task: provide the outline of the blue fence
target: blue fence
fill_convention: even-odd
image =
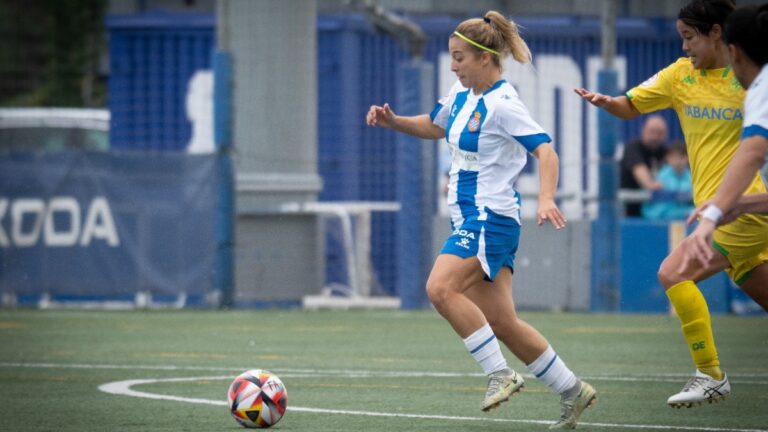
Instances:
[[[656,276],[660,265],[668,253],[670,240],[670,222],[660,221],[650,221],[637,218],[629,218],[621,221],[621,272],[618,310],[622,312],[641,313],[667,313],[669,309],[669,302],[664,289]],[[706,299],[711,313],[722,313],[735,312],[741,314],[762,313],[762,309],[736,286],[732,283],[725,272],[721,272],[697,284]]]
[[[188,297],[187,303],[201,303],[213,289],[214,267],[217,248],[215,233],[215,204],[218,199],[218,157],[172,154],[66,152],[49,155],[20,154],[0,157],[0,269],[0,292],[13,294],[19,297],[21,303],[34,302],[44,293],[55,299],[106,300],[132,299],[137,292],[149,293],[155,300],[176,299],[181,293]]]
[[[189,81],[195,71],[210,69],[212,52],[214,45],[214,18],[210,16],[154,14],[140,17],[112,17],[108,19],[110,71],[109,86],[109,108],[111,113],[110,142],[112,149],[146,150],[184,150],[191,137],[191,123],[187,117],[186,104]]]
[[[398,66],[407,60],[407,52],[392,40],[374,31],[361,15],[326,15],[318,17],[318,125],[318,170],[325,182],[320,200],[398,200],[395,135],[391,131],[368,128],[362,118],[370,105],[395,101],[399,85],[396,76]],[[112,112],[112,148],[123,149],[183,150],[189,139],[191,125],[185,115],[185,98],[188,81],[195,71],[209,68],[214,35],[214,17],[176,15],[150,15],[134,17],[112,17],[108,20],[111,65],[110,88],[110,108]],[[534,18],[520,17],[518,21],[536,59],[537,86],[546,86],[546,93],[534,100],[535,117],[550,123],[556,144],[575,142],[579,159],[563,159],[564,167],[576,165],[583,188],[594,187],[588,166],[594,131],[586,105],[576,100],[569,87],[573,84],[589,87],[595,71],[594,63],[599,54],[599,20],[570,17]],[[673,20],[618,19],[618,55],[621,59],[620,88],[625,89],[644,80],[682,55]],[[372,246],[375,274],[382,293],[397,293],[396,214],[374,214]],[[453,79],[444,67],[448,36],[459,22],[458,17],[414,17],[429,37],[424,59],[436,65],[435,94],[440,95],[446,81]],[[328,283],[342,277],[343,261],[341,251],[332,244],[328,249]],[[625,140],[638,134],[640,120],[621,123],[621,138]],[[672,112],[667,112],[674,138],[682,137]],[[578,111],[577,121],[570,121],[574,111]]]

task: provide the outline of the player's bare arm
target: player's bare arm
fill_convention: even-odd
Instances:
[[[759,194],[755,194],[742,196],[731,211],[725,212],[721,221],[723,223],[727,223],[733,220],[740,215],[745,213],[768,214],[768,193],[761,193]]]
[[[566,220],[557,206],[555,200],[555,196],[559,175],[559,158],[553,147],[549,144],[541,144],[532,153],[539,161],[540,184],[539,199],[537,214],[537,222],[540,226],[547,220],[558,230],[564,228],[566,224]]]
[[[573,91],[588,102],[597,107],[602,108],[613,115],[622,119],[626,120],[635,118],[641,114],[626,96],[621,96],[615,97],[595,92],[582,88],[578,88]]]
[[[444,130],[437,125],[433,124],[429,115],[425,114],[414,116],[397,116],[387,102],[382,106],[375,105],[371,106],[366,116],[366,123],[370,126],[389,128],[404,133],[424,139],[441,139],[444,135]]]
[[[729,165],[722,182],[716,194],[711,203],[718,208],[724,213],[730,211],[735,205],[754,178],[755,174],[759,171],[768,152],[768,139],[761,136],[752,136],[744,139],[741,143]]]
[[[739,215],[731,212],[759,170],[768,151],[768,140],[761,136],[753,136],[743,140],[730,163],[721,184],[712,200],[700,206],[688,219],[689,224],[699,217],[700,222],[695,231],[690,235],[686,245],[686,258],[683,265],[689,265],[691,260],[697,260],[705,264],[711,261],[714,257],[715,252],[711,245],[713,233],[717,226],[727,222],[723,220],[724,213],[731,213],[732,220]]]

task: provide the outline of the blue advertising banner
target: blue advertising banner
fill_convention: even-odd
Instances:
[[[104,298],[123,296],[129,298],[137,292],[145,292],[157,297],[185,295],[199,299],[213,290],[216,258],[216,208],[219,178],[217,155],[192,155],[177,153],[89,153],[74,152],[54,154],[18,154],[0,157],[0,292],[20,296],[41,294]]]

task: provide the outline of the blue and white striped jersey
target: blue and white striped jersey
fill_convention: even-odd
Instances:
[[[460,226],[467,218],[476,217],[481,220],[486,220],[486,208],[497,214],[513,218],[520,223],[520,198],[513,186],[527,161],[527,152],[531,152],[542,143],[550,142],[551,138],[532,118],[520,99],[514,87],[501,79],[482,95],[476,95],[457,81],[446,96],[441,98],[430,115],[433,123],[445,129],[452,160],[447,200],[454,226]]]
[[[744,113],[743,128],[741,137],[742,139],[757,135],[768,138],[768,64],[762,66],[761,71],[753,81],[748,90],[744,103]]]

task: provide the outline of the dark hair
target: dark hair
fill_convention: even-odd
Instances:
[[[752,5],[741,8],[732,13],[725,22],[724,37],[726,43],[734,45],[738,47],[753,61],[760,67],[768,62],[768,48],[766,44],[768,41],[768,3],[761,6]]]
[[[696,28],[700,34],[708,35],[715,24],[719,24],[722,28],[726,19],[735,8],[735,0],[693,0],[681,9],[678,14],[678,19],[687,25]]]
[[[531,53],[526,43],[521,37],[516,23],[507,19],[500,13],[496,11],[489,11],[481,18],[471,18],[460,23],[455,30],[473,41],[498,52],[499,56],[494,56],[493,61],[497,67],[501,68],[501,59],[509,53],[518,63],[530,63],[532,59]],[[475,48],[478,52],[483,50]]]
[[[685,143],[679,140],[675,140],[666,147],[665,155],[672,153],[676,153],[687,156],[687,148]]]

